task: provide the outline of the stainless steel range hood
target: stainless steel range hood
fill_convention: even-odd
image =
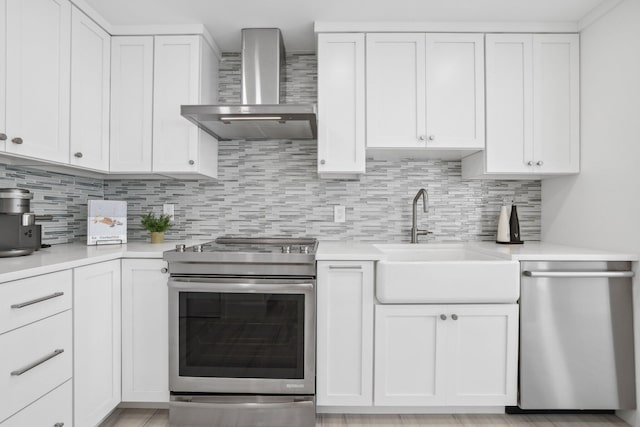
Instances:
[[[307,140],[317,138],[316,112],[315,106],[310,104],[281,104],[284,100],[285,58],[284,46],[280,30],[276,28],[242,29],[242,105],[181,105],[181,114],[200,128],[221,141],[232,140],[263,140],[274,139]]]

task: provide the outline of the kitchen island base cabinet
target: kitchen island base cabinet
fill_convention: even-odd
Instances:
[[[121,402],[121,292],[120,259],[81,267],[74,269],[74,288],[73,292],[74,308],[74,425],[79,426],[96,426]]]
[[[165,403],[169,401],[169,389],[168,378],[169,368],[168,355],[169,351],[168,336],[168,291],[167,286],[168,274],[162,270],[167,267],[166,261],[159,259],[123,259],[122,265],[122,402],[140,402]]]
[[[373,368],[373,262],[345,261],[319,261],[317,268],[317,297],[318,301],[317,328],[317,406],[372,406]]]
[[[375,374],[374,402],[376,406],[500,406],[515,405],[517,397],[518,305],[514,304],[499,305],[376,305]]]

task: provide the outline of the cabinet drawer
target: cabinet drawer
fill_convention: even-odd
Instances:
[[[60,427],[72,427],[72,382],[69,380],[59,387],[44,396],[35,402],[5,421],[0,423],[0,427],[23,427],[27,426]]]
[[[70,310],[4,334],[0,336],[0,395],[0,420],[4,420],[71,378],[72,374],[72,315]]]
[[[67,310],[71,308],[72,302],[71,294],[72,290],[72,270],[66,270],[58,272],[0,284],[0,334]]]

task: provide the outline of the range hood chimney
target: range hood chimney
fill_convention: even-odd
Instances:
[[[181,114],[200,128],[221,141],[234,140],[266,140],[273,139],[308,140],[317,138],[316,112],[314,104],[284,104],[285,58],[285,52],[281,32],[278,28],[242,29],[242,105],[181,105]]]

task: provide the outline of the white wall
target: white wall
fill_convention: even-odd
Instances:
[[[552,242],[640,254],[640,0],[625,0],[616,8],[584,30],[581,35],[581,173],[577,176],[547,180],[542,183],[542,239]],[[636,370],[640,372],[640,336],[639,295],[636,291]],[[619,414],[634,425],[640,427],[640,419],[634,411]],[[633,290],[639,289],[637,278]]]

